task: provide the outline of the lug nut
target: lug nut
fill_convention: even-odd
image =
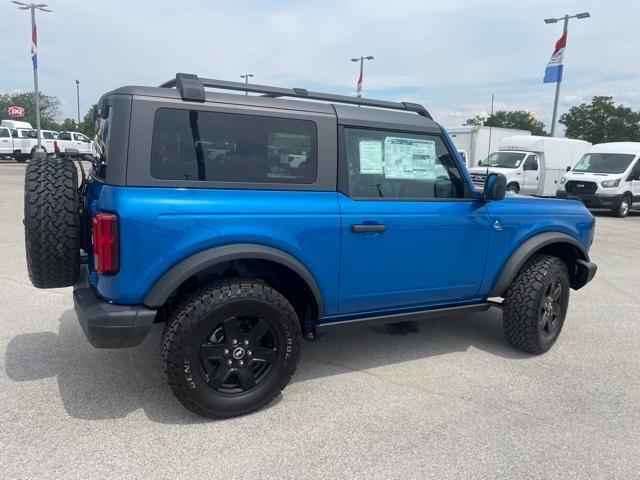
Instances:
[[[240,366],[243,366],[244,365],[244,361],[240,360],[239,363]]]
[[[247,355],[250,356],[252,355],[252,351],[251,350],[247,350]]]
[[[224,349],[224,354],[227,355],[229,354],[229,350],[228,349]]]
[[[244,340],[244,344],[245,346],[249,345],[249,341],[248,340]]]
[[[227,364],[230,365],[232,365],[232,361],[230,358],[228,361],[227,359]]]
[[[233,345],[236,345],[238,343],[237,339],[233,339],[232,342]]]

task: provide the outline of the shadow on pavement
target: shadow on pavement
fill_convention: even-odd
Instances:
[[[142,407],[148,419],[161,423],[176,424],[200,423],[208,421],[188,412],[175,400],[162,375],[159,358],[159,347],[163,326],[156,324],[141,346],[127,349],[105,350],[93,348],[85,338],[72,309],[61,315],[59,333],[45,332],[24,334],[14,337],[7,346],[5,366],[8,375],[13,381],[24,382],[56,377],[61,399],[68,414],[72,417],[85,420],[121,419]],[[293,382],[305,381],[393,364],[402,369],[402,362],[463,351],[473,347],[498,356],[516,359],[529,357],[509,347],[503,337],[500,311],[495,310],[483,313],[415,323],[411,322],[373,327],[360,327],[331,331],[313,341],[304,343],[302,358]]]

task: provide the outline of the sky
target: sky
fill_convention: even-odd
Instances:
[[[476,114],[485,115],[490,110],[491,94],[495,95],[495,110],[530,110],[549,127],[556,84],[542,84],[545,66],[561,33],[562,23],[547,25],[542,19],[589,11],[592,18],[570,21],[559,113],[599,95],[612,95],[615,101],[640,111],[640,1],[636,0],[514,0],[342,0],[303,1],[281,0],[206,1],[198,0],[107,0],[44,0],[54,12],[37,14],[39,46],[39,81],[41,92],[61,98],[61,118],[76,116],[75,78],[80,81],[80,106],[82,114],[105,92],[123,85],[158,85],[181,72],[194,73],[203,77],[242,81],[238,76],[249,71],[255,83],[354,95],[359,68],[349,58],[372,55],[376,58],[365,63],[363,96],[396,101],[410,101],[423,104],[439,123],[457,127]],[[33,89],[30,53],[30,21],[28,12],[18,10],[9,0],[0,0],[0,46],[0,93]]]

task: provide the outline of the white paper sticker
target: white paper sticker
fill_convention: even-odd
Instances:
[[[384,172],[386,178],[397,179],[432,179],[436,177],[435,173],[436,159],[435,141],[397,137],[386,137],[384,147]]]
[[[383,155],[382,142],[375,140],[359,140],[360,174],[383,174]]]

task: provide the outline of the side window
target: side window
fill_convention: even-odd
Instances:
[[[346,128],[344,141],[349,184],[349,197],[357,199],[403,199],[410,200],[433,199],[453,199],[466,197],[464,180],[451,153],[438,135],[426,135],[354,128]]]
[[[538,164],[537,155],[529,155],[526,160],[524,166],[524,170],[530,170],[537,171],[538,169]]]
[[[199,180],[229,182],[282,183],[311,184],[317,180],[317,140],[316,125],[312,121],[204,111],[171,109],[163,108],[156,111],[152,144],[151,174],[154,178],[170,180]]]
[[[0,138],[8,138],[10,137],[9,130],[5,129],[0,129]]]
[[[59,140],[71,140],[71,134],[67,132],[61,132],[58,137]]]
[[[54,139],[52,132],[44,131],[42,133],[43,138],[46,139]]]
[[[87,139],[84,135],[76,133],[74,135],[76,141],[86,142],[87,140]]]
[[[12,137],[17,138],[19,137],[18,131],[14,129],[11,129],[11,133]]]

